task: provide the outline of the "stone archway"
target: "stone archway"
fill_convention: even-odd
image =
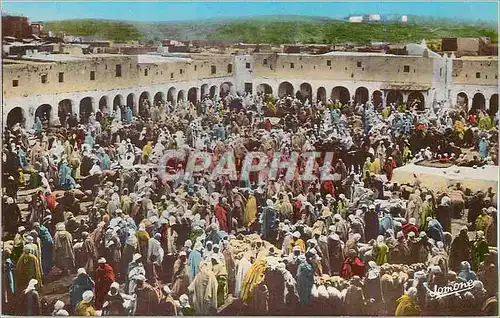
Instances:
[[[214,85],[210,87],[209,94],[211,99],[213,99],[217,94],[217,86]]]
[[[172,87],[168,90],[167,95],[167,101],[171,103],[172,106],[175,106],[177,102],[177,98],[176,89],[173,87]]]
[[[403,104],[404,100],[402,92],[396,90],[392,90],[388,92],[387,97],[387,104],[392,104],[393,102],[396,106],[396,107],[402,104]]]
[[[322,102],[325,103],[326,103],[326,98],[327,100],[326,93],[326,89],[323,87],[319,87],[317,91],[317,100]]]
[[[224,82],[224,83],[220,85],[220,89],[219,93],[221,98],[225,98],[226,96],[230,94],[233,84],[229,82]]]
[[[160,105],[158,104],[164,105],[165,101],[165,94],[162,92],[157,92],[154,97],[154,105]]]
[[[67,118],[71,115],[73,114],[73,104],[72,100],[68,99],[64,99],[58,103],[58,114],[59,120],[62,126],[65,127]]]
[[[122,95],[118,94],[118,96],[117,94],[113,100],[113,110],[115,110],[119,108],[124,105],[124,99]]]
[[[201,95],[202,99],[210,93],[209,90],[208,84],[203,84],[200,89],[201,91]]]
[[[278,97],[281,98],[285,96],[293,96],[294,94],[294,88],[292,84],[288,82],[283,82],[279,84],[278,91]]]
[[[181,102],[185,102],[186,100],[186,96],[184,95],[186,95],[184,90],[180,90],[178,93],[177,98],[177,103]]]
[[[498,110],[498,94],[493,94],[490,99],[489,108],[488,113],[489,111],[490,116],[494,116],[497,114]]]
[[[102,96],[99,101],[99,111],[100,109],[101,113],[105,113],[109,114],[110,112],[108,100],[108,97],[106,96]]]
[[[456,102],[457,106],[464,110],[467,114],[469,110],[468,107],[469,103],[468,105],[469,100],[468,96],[465,92],[461,92],[457,94],[457,97]]]
[[[478,93],[475,94],[473,98],[472,105],[470,112],[473,114],[474,114],[479,110],[485,110],[486,102],[485,98],[483,94],[478,92]]]
[[[135,95],[134,93],[129,93],[131,94],[128,94],[126,102],[126,106],[130,108],[135,116],[136,112],[136,108]]]
[[[408,107],[408,109],[415,107],[416,107],[417,110],[421,111],[425,110],[425,99],[424,95],[420,92],[414,91],[409,94],[407,103]]]
[[[368,102],[369,98],[369,92],[367,88],[365,87],[358,87],[355,92],[355,102],[358,104],[365,104]]]
[[[375,108],[379,108],[382,107],[383,103],[383,95],[381,91],[377,90],[375,90],[372,95],[372,101]]]
[[[310,101],[312,100],[312,88],[310,84],[308,83],[302,83],[299,88],[299,89],[296,94],[296,98],[303,102],[307,99]]]
[[[256,90],[258,94],[272,95],[273,93],[272,87],[270,85],[263,83],[258,85],[257,84]]]
[[[45,127],[45,125],[48,127],[50,125],[51,119],[52,106],[48,104],[43,104],[39,106],[38,106],[35,112],[35,118],[38,117],[42,122]]]
[[[79,110],[79,114],[80,122],[83,123],[87,123],[88,120],[91,113],[93,112],[94,108],[94,99],[91,97],[84,97],[80,102]]]
[[[345,87],[341,86],[337,86],[332,89],[331,96],[332,101],[336,102],[334,101],[339,100],[341,104],[344,105],[348,104],[348,103],[350,99],[350,94],[349,90]]]
[[[7,116],[7,121],[6,123],[8,128],[12,128],[15,124],[19,123],[22,127],[24,127],[26,123],[26,118],[24,110],[20,107],[16,107],[9,111],[9,112]]]
[[[188,90],[188,101],[195,105],[197,104],[198,99],[197,94],[198,96],[198,89],[197,87],[193,87]]]

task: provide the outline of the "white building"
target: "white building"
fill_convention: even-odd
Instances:
[[[359,23],[363,22],[363,17],[361,16],[353,16],[349,18],[349,22],[352,23]]]
[[[372,14],[368,16],[369,23],[370,22],[377,22],[381,21],[381,18],[379,14]]]
[[[408,17],[405,15],[404,14],[401,18],[401,22],[404,23],[406,23],[408,21]]]

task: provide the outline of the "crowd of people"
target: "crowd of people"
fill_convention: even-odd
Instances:
[[[261,315],[286,314],[353,315],[496,315],[498,294],[497,223],[496,192],[491,188],[486,191],[464,188],[460,183],[438,191],[416,179],[404,185],[391,182],[395,168],[409,163],[454,164],[476,168],[498,162],[498,118],[479,110],[473,114],[437,103],[425,111],[417,111],[418,105],[377,105],[335,101],[313,102],[288,96],[275,100],[272,96],[224,93],[221,97],[204,96],[202,102],[154,103],[142,99],[137,113],[125,105],[88,114],[70,114],[49,128],[46,119],[37,117],[34,127],[6,127],[3,136],[3,199],[2,203],[3,313],[19,315],[214,315],[218,313]],[[184,170],[188,160],[172,159],[162,164],[163,154],[169,149],[205,151],[216,162],[227,151],[234,153],[236,170],[241,173],[245,153],[258,150],[272,157],[277,152],[286,161],[294,151],[300,154],[293,180],[285,178],[286,168],[280,168],[276,179],[267,178],[268,171],[250,174],[248,180],[236,180],[202,171],[165,181],[159,170],[172,174]],[[321,152],[312,169],[317,176],[325,163],[335,179],[304,181],[299,176],[308,162],[302,153],[310,151]],[[60,299],[47,300],[48,287],[68,278],[72,279],[68,290],[60,290]],[[472,287],[443,297],[441,289],[470,283]],[[458,230],[452,231],[452,219],[464,218],[467,223]]]

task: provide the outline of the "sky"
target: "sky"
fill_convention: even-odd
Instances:
[[[2,3],[2,13],[27,16],[31,21],[43,21],[92,18],[97,19],[108,19],[134,21],[179,21],[221,18],[229,18],[277,15],[294,15],[317,16],[335,18],[341,18],[354,14],[367,14],[376,13],[384,15],[389,14],[407,14],[423,16],[442,17],[463,20],[479,20],[491,22],[498,22],[498,2],[494,1],[475,2],[471,1],[441,2],[424,1],[418,2],[405,2],[401,1],[385,2],[304,2],[193,2],[142,2],[134,1],[111,2],[37,1],[4,1]]]

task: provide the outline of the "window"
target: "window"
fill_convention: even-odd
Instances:
[[[45,74],[43,75],[41,75],[41,83],[47,83],[47,75]]]
[[[174,77],[174,73],[170,73],[170,78],[173,79]]]
[[[183,69],[181,69],[179,70],[180,74],[183,74],[184,70],[183,72]]]
[[[351,72],[351,78],[355,77],[354,76],[353,72],[352,74]]]
[[[121,64],[117,64],[115,68],[115,76],[117,77],[121,77],[122,75],[122,73]]]
[[[442,68],[440,68],[440,78],[442,75]]]
[[[232,64],[228,64],[227,68],[227,72],[230,73],[232,73]]]
[[[249,83],[245,83],[245,92],[250,93],[251,95],[253,88],[253,86],[251,82]]]
[[[91,81],[95,80],[95,71],[90,71],[90,79]]]
[[[290,68],[293,69],[294,67],[294,63],[290,63]]]
[[[327,66],[331,66],[331,60],[327,60],[326,63]]]
[[[251,64],[248,62],[246,62],[246,69],[250,69],[251,68]]]
[[[216,74],[216,67],[217,66],[213,65],[211,67],[211,74]]]
[[[148,76],[148,71],[146,68],[144,71],[144,76]]]
[[[13,80],[12,83],[13,88],[14,87],[18,87],[19,83],[18,80]]]
[[[410,66],[409,65],[405,65],[404,68],[404,72],[410,72]]]
[[[197,71],[197,65],[194,65],[194,71]]]
[[[263,65],[268,65],[268,60],[266,59],[263,60]]]
[[[362,67],[362,62],[361,61],[357,61],[357,67]]]
[[[59,72],[58,75],[58,79],[59,83],[65,82],[64,81],[64,72]]]
[[[498,79],[498,75],[495,75],[495,79]]]
[[[476,78],[480,78],[481,76],[480,72],[476,72]]]

